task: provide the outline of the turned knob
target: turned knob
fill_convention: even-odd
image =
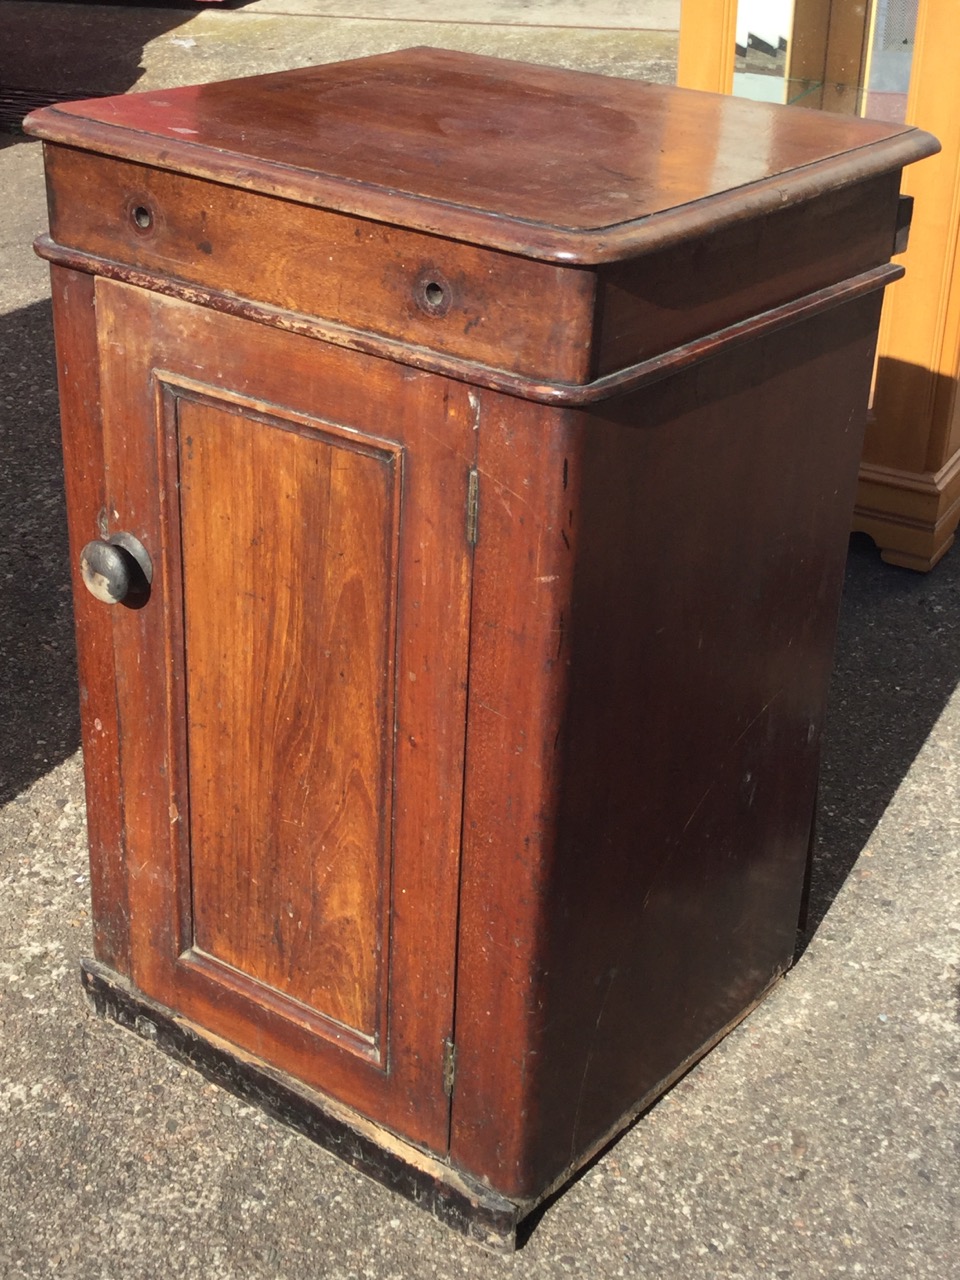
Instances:
[[[105,540],[96,540],[84,545],[80,558],[81,573],[85,586],[99,600],[109,605],[126,601],[130,603],[142,601],[148,593],[152,575],[152,564],[148,553],[139,541],[129,533],[119,533]]]

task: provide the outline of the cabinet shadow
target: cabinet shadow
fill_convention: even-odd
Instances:
[[[136,86],[143,72],[142,57],[146,44],[179,27],[204,10],[241,10],[250,0],[227,0],[213,5],[182,0],[99,0],[94,6],[83,0],[69,0],[35,5],[22,2],[0,5],[0,149],[21,140],[20,122],[30,110],[56,102],[122,93]]]
[[[808,914],[799,944],[800,953],[816,931],[960,679],[960,553],[952,549],[931,573],[924,575],[883,563],[873,542],[863,533],[851,536],[840,617],[835,667],[830,686],[820,783],[817,836],[812,868]]]
[[[80,744],[77,686],[57,393],[50,302],[44,301],[0,316],[0,671],[0,803],[5,803],[74,752]]]

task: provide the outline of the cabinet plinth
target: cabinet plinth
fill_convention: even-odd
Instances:
[[[51,231],[37,245],[52,267],[79,649],[95,931],[85,982],[101,1012],[138,1029],[489,1245],[510,1246],[517,1224],[752,1008],[790,963],[808,854],[825,698],[882,290],[901,273],[892,265],[901,167],[936,148],[923,132],[457,53],[422,49],[235,82],[52,107],[27,122],[46,142]],[[135,545],[149,561],[150,582],[113,605],[84,586],[79,552],[94,539],[111,567]]]

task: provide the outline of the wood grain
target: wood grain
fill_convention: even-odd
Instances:
[[[390,883],[393,667],[400,472],[400,451],[354,435],[336,435],[184,394],[176,402],[184,598],[191,863],[195,946],[376,1041],[381,1031],[385,967],[389,964],[382,898]]]
[[[115,283],[98,281],[105,438],[125,488],[113,518],[149,546],[157,569],[150,605],[123,618],[126,634],[117,641],[118,697],[129,744],[124,759],[124,801],[133,924],[133,979],[145,994],[436,1151],[447,1149],[448,1102],[443,1090],[443,1045],[451,1033],[464,735],[470,552],[465,529],[467,479],[475,445],[474,419],[466,388]],[[300,811],[293,758],[298,745],[341,730],[360,756],[370,795],[394,796],[390,867],[379,862],[390,814],[364,814],[352,832],[375,840],[342,869],[340,906],[358,910],[339,983],[329,970],[315,979],[295,974],[296,957],[284,958],[292,927],[265,938],[267,915],[280,898],[311,908],[311,887],[290,885],[285,870],[321,875],[317,844],[338,818],[322,802]],[[264,536],[273,551],[287,538],[289,587],[270,586],[255,629],[244,637],[243,604],[225,596],[246,581],[250,560],[213,546],[230,486],[237,534],[252,539],[258,502],[282,527]],[[346,484],[361,505],[347,523],[357,544],[344,560],[380,575],[350,587],[332,549],[319,546],[323,481],[315,469],[321,457],[331,470],[331,493]],[[334,601],[317,597],[332,587],[371,640],[352,659],[368,667],[341,695],[339,674]],[[214,711],[224,734],[239,729],[240,709],[212,671],[224,650],[251,701],[251,727],[223,761],[203,717]],[[188,457],[192,426],[173,431],[169,405],[178,388],[218,407],[185,409],[208,457]],[[357,773],[348,765],[316,786],[345,815],[356,800]],[[268,442],[233,439],[240,456],[227,464],[227,417],[235,430],[263,432],[279,459],[276,477],[254,476]],[[391,628],[384,560],[395,553],[396,641],[393,681],[381,670]],[[268,675],[246,646],[279,643],[281,628],[291,643],[283,669]],[[375,906],[381,894],[390,953],[389,984],[377,982]],[[283,850],[256,844],[290,816],[307,821],[300,842]],[[239,786],[215,773],[238,765],[254,802],[240,813],[203,813],[203,806],[241,803]],[[402,520],[393,552],[393,486],[382,478],[402,450]],[[253,920],[223,927],[211,895],[222,888],[232,906],[253,907]],[[263,779],[253,778],[258,745],[269,738],[290,769],[262,760]],[[251,851],[266,887],[230,883],[250,872],[237,849]],[[198,908],[199,939],[222,951],[220,962],[193,946],[192,912]],[[238,847],[214,832],[223,818],[243,833]],[[362,698],[381,699],[356,725],[346,723]],[[313,959],[332,962],[331,934],[314,945]],[[371,1010],[377,994],[386,1001],[380,1041]],[[182,459],[188,489],[184,521],[176,481]],[[335,723],[319,727],[313,719],[318,697]],[[191,892],[193,840],[199,840],[197,894]],[[383,443],[372,458],[362,438],[374,432]],[[255,683],[261,675],[276,693],[272,705]],[[278,717],[293,712],[292,694],[301,702],[288,731]],[[294,600],[296,588],[315,592],[313,603]],[[223,618],[235,626],[233,655]],[[211,690],[197,686],[197,675],[215,680]],[[200,761],[190,760],[194,732]],[[213,566],[205,589],[202,565]]]
[[[924,0],[919,7],[907,109],[907,118],[937,132],[944,149],[936,160],[904,175],[904,190],[916,199],[911,243],[902,261],[909,272],[903,286],[889,295],[881,324],[876,388],[865,443],[862,475],[854,527],[868,531],[889,562],[924,570],[932,568],[953,545],[960,516],[960,224],[957,213],[960,184],[960,84],[952,52],[960,35],[960,9],[945,0]],[[921,520],[915,520],[917,489],[927,491]]]
[[[94,280],[92,276],[54,267],[51,274],[74,608],[85,775],[95,955],[121,974],[130,975],[129,907],[122,807],[121,748],[115,686],[116,677],[111,614],[83,588],[79,566],[81,548],[101,534],[106,512],[106,484],[100,416],[100,394]]]
[[[902,277],[904,269],[892,261],[748,316],[667,350],[615,369],[586,383],[551,382],[499,369],[291,312],[255,303],[219,289],[202,288],[56,245],[47,237],[40,237],[35,245],[37,253],[52,263],[98,275],[259,323],[407,365],[539,403],[575,406],[594,404],[669,376],[703,359],[785,325],[794,324],[854,298],[885,288]],[[659,344],[640,327],[630,323],[628,307],[620,307],[620,315],[640,345],[657,351]],[[602,325],[595,324],[595,336],[602,333]]]
[[[595,341],[595,376],[601,376],[811,293],[885,264],[892,254],[891,227],[895,222],[900,176],[897,172],[876,178],[857,187],[827,194],[822,199],[751,219],[622,264],[605,266],[599,271],[598,336]]]
[[[556,380],[585,381],[588,375],[595,281],[594,273],[540,262],[358,218],[338,216],[306,205],[62,147],[47,146],[47,174],[52,197],[51,233],[62,245],[80,245],[107,259],[201,286],[228,287],[231,294],[287,310],[515,371]],[[131,216],[137,208],[148,210],[153,221],[146,231]],[[444,292],[434,307],[425,290],[432,284]]]
[[[551,1069],[539,1056],[547,1007],[543,997],[546,943],[551,931],[553,861],[562,775],[557,733],[563,721],[569,675],[568,635],[578,530],[571,520],[576,507],[577,461],[584,442],[571,413],[484,392],[480,408],[482,424],[478,461],[481,487],[481,531],[475,560],[457,993],[457,1088],[453,1098],[451,1153],[457,1164],[473,1169],[508,1195],[526,1199],[544,1189],[530,1158],[531,1133],[541,1130],[541,1073]]]
[[[819,741],[881,288],[891,280],[898,169],[936,144],[918,132],[443,52],[415,50],[351,64],[49,110],[33,122],[55,144],[48,155],[58,277],[65,425],[73,458],[72,528],[135,534],[154,560],[152,591],[144,607],[94,611],[82,639],[108,729],[90,794],[107,802],[94,859],[103,955],[130,974],[99,990],[124,1017],[160,1009],[170,1042],[202,1044],[260,1081],[282,1073],[365,1117],[388,1151],[426,1150],[445,1162],[451,1186],[486,1186],[508,1202],[509,1228],[748,1011],[790,963],[809,843]],[[448,272],[431,316],[408,303],[425,265]]]
[[[908,274],[905,283],[887,296],[881,321],[876,382],[866,431],[862,471],[852,528],[870,534],[887,562],[922,571],[930,571],[952,546],[960,515],[960,414],[956,409],[960,370],[960,292],[955,285],[960,257],[956,211],[960,154],[960,89],[954,52],[960,33],[960,9],[949,0],[923,0],[918,9],[905,119],[936,134],[943,147],[938,160],[905,173],[904,191],[917,199],[911,244],[902,260]],[[832,5],[826,0],[806,0],[796,6],[787,82],[789,97],[803,91],[802,104],[855,111],[860,94],[863,25],[870,7]],[[681,27],[680,84],[729,93],[733,79],[716,71],[732,46],[737,7],[724,0],[685,0]],[[852,65],[828,71],[828,43],[839,46],[839,60]]]
[[[452,1158],[513,1197],[535,1196],[572,1171],[748,1008],[791,962],[804,876],[824,708],[879,305],[875,294],[771,334],[634,393],[581,412],[510,410],[492,394],[485,399],[483,530],[476,558],[457,1018],[459,1088],[454,1100]]]
[[[803,111],[655,85],[443,50],[414,49],[261,77],[50,107],[29,116],[25,127],[36,136],[322,207],[529,256],[568,262],[598,262],[630,257],[651,245],[723,225],[893,170],[938,149],[935,140],[918,129],[823,114],[814,130]],[[714,139],[707,163],[684,163],[705,137]]]

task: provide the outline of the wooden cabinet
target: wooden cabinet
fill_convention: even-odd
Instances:
[[[488,1243],[510,1243],[518,1221],[745,1014],[790,963],[807,856],[826,686],[882,287],[891,278],[900,167],[936,146],[922,133],[441,51],[419,50],[239,82],[51,108],[30,118],[47,145],[54,294],[76,593],[96,938],[84,979],[98,1005]]]

